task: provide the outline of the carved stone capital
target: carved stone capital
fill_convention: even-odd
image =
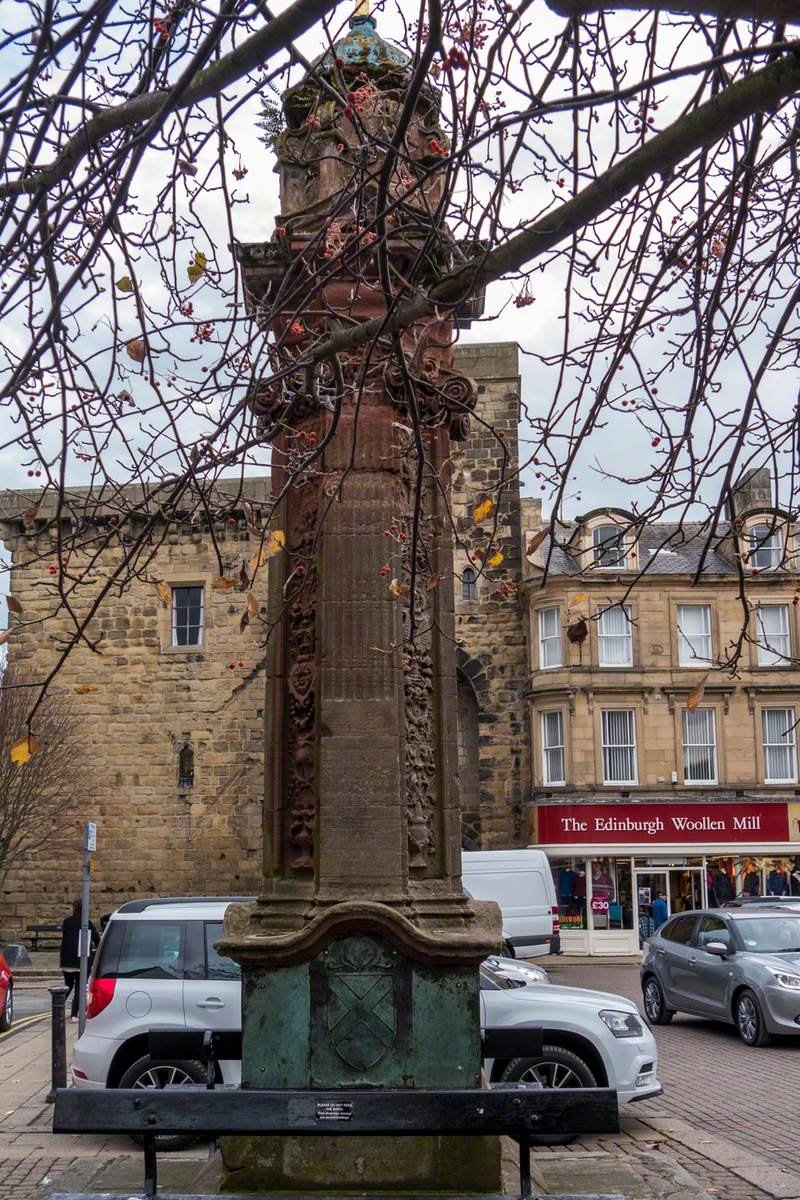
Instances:
[[[442,364],[434,354],[424,354],[416,365],[405,372],[397,362],[391,362],[385,367],[384,380],[386,389],[394,404],[406,411],[416,404],[422,424],[429,428],[446,426],[452,440],[464,440],[469,434],[469,418],[477,403],[477,390],[473,381],[453,368]]]
[[[433,964],[477,964],[489,954],[499,952],[502,944],[502,926],[499,906],[491,902],[476,901],[464,896],[440,901],[433,912],[416,911],[413,901],[405,903],[407,914],[388,904],[358,899],[325,904],[318,900],[297,900],[293,904],[263,896],[253,904],[231,904],[226,911],[224,936],[218,946],[221,953],[232,957],[245,966],[272,969],[309,961],[321,953],[334,939],[351,932],[372,932],[385,938],[387,942],[412,960]]]

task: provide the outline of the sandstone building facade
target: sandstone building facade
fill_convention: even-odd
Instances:
[[[723,902],[737,893],[800,894],[800,789],[796,724],[800,715],[800,613],[794,576],[797,530],[772,505],[769,473],[758,471],[738,489],[735,519],[720,531],[703,562],[697,527],[656,524],[640,528],[631,512],[601,508],[556,531],[533,555],[523,587],[532,657],[529,695],[534,753],[528,837],[550,855],[561,911],[563,948],[596,954],[638,951],[638,920],[662,891],[671,911]],[[735,671],[723,669],[740,640],[743,616],[739,569],[746,574],[750,620]]]
[[[0,897],[0,930],[20,935],[27,924],[59,920],[80,888],[82,819],[98,822],[98,849],[93,862],[93,914],[105,913],[128,898],[172,894],[253,894],[261,881],[264,744],[264,631],[257,620],[240,630],[245,596],[213,587],[220,574],[213,541],[218,542],[229,577],[255,554],[258,544],[243,502],[259,517],[269,498],[267,479],[221,484],[223,516],[211,530],[193,515],[156,534],[146,578],[134,578],[121,594],[109,593],[91,623],[91,636],[100,638],[99,654],[82,644],[71,654],[58,680],[85,731],[90,782],[83,813],[69,836],[12,872]],[[453,463],[454,512],[462,537],[454,560],[459,676],[459,768],[465,845],[495,846],[524,840],[524,807],[529,788],[526,633],[517,596],[494,596],[503,579],[518,580],[522,556],[517,450],[519,387],[516,344],[462,346],[456,364],[479,384],[479,408],[470,439],[460,444]],[[52,608],[52,515],[44,503],[32,522],[21,517],[40,494],[0,494],[0,535],[12,557],[12,588],[26,614],[9,641],[9,662],[28,677],[41,679],[52,665],[59,639],[69,632],[64,617],[37,624]],[[470,516],[477,502],[494,493],[497,510],[484,530]],[[504,554],[501,568],[489,568],[473,551],[489,538]],[[93,504],[92,520],[101,531],[115,519],[113,509]],[[253,587],[263,613],[267,594],[266,567]],[[118,551],[108,550],[97,571],[112,564]],[[76,695],[74,688],[90,684],[98,690]],[[168,592],[167,602],[154,585],[157,579]]]

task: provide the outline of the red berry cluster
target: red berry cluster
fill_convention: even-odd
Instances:
[[[29,469],[27,472],[28,477],[41,477],[41,471],[37,470]]]
[[[170,33],[169,26],[163,19],[156,19],[153,23],[153,27],[156,33],[158,33],[164,39],[168,38]]]
[[[452,46],[446,56],[444,65],[446,70],[452,70],[457,68],[466,69],[470,63],[467,55],[460,47]]]
[[[522,308],[534,303],[536,298],[528,294],[519,294],[514,299],[514,303],[517,308]]]
[[[193,303],[189,300],[180,307],[180,314],[186,317],[190,317],[193,313]]]
[[[396,521],[393,520],[389,527],[384,530],[384,536],[391,537],[396,541],[402,544],[407,542],[407,535],[399,526]]]
[[[234,670],[237,666],[237,662],[232,662],[228,664],[228,670]],[[239,660],[238,665],[239,668],[243,668],[245,665],[244,661]]]
[[[195,329],[195,335],[189,340],[192,342],[209,342],[213,333],[213,323],[203,323],[197,325]]]
[[[493,598],[503,599],[507,599],[516,593],[517,589],[516,584],[509,581],[504,581],[500,586],[491,593]]]
[[[442,156],[447,156],[448,152],[435,138],[431,138],[429,144],[431,151]]]
[[[290,325],[290,334],[294,337],[300,337],[304,335],[304,327],[300,321],[296,320]]]

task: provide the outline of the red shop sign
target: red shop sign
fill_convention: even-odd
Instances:
[[[586,804],[538,805],[538,842],[543,845],[560,844],[637,844],[785,842],[789,840],[788,810],[785,803],[744,802],[729,804]]]
[[[591,903],[591,909],[593,913],[600,914],[609,912],[610,904],[608,898],[597,896],[592,898]]]

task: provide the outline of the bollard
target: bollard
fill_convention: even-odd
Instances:
[[[63,985],[57,985],[49,988],[52,1006],[51,1033],[51,1089],[46,1098],[46,1103],[54,1103],[56,1089],[67,1087],[66,1050],[66,1031],[65,1006],[68,989]]]

